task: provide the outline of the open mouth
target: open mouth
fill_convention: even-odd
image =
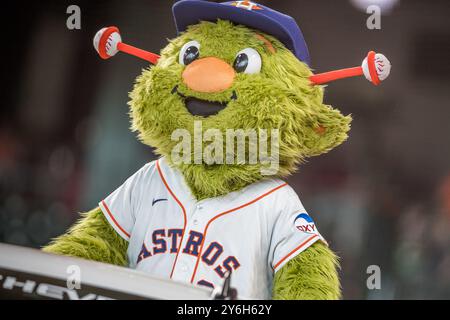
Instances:
[[[228,106],[228,102],[221,102],[209,101],[200,99],[193,97],[188,97],[184,95],[178,91],[178,85],[173,88],[172,93],[173,94],[177,93],[181,98],[183,98],[187,109],[192,115],[197,116],[207,117],[215,115]],[[236,100],[237,96],[234,90],[230,100]]]

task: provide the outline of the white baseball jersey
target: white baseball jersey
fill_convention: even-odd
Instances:
[[[222,196],[198,201],[194,198],[181,173],[175,168],[170,167],[165,159],[161,158],[144,166],[108,197],[99,203],[102,212],[119,235],[129,242],[127,254],[130,267],[147,272],[153,276],[210,287],[221,286],[226,270],[232,271],[231,285],[236,288],[240,297],[259,299],[271,299],[273,275],[290,260],[317,241],[324,240],[293,189],[281,180],[269,179],[252,184],[241,190]]]

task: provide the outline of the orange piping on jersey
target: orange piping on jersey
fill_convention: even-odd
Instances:
[[[178,257],[182,244],[186,227],[186,219],[187,221],[186,215],[186,211],[184,206],[172,191],[168,185],[163,175],[159,164],[159,159],[158,161],[157,159],[156,164],[157,169],[162,181],[166,188],[174,199],[178,204],[182,210],[184,219],[183,231],[182,232],[180,243],[178,247],[178,248],[175,260],[171,271],[170,278],[172,278]]]
[[[252,204],[258,201],[276,191],[286,186],[287,184],[288,183],[284,183],[274,188],[258,197],[253,200],[235,208],[228,210],[217,215],[210,220],[208,222],[203,233],[203,239],[200,248],[193,274],[191,280],[191,284],[194,281],[197,270],[199,264],[200,258],[202,254],[205,241],[207,233],[207,231],[211,223],[218,218],[226,214],[239,210]]]
[[[103,199],[102,202],[101,202],[105,209],[106,209],[107,213],[110,217],[116,226],[129,238],[130,238],[130,234],[128,233],[121,227],[112,214],[109,208]]]
[[[275,265],[273,268],[274,270],[284,261],[293,254],[299,250],[303,247],[310,241],[319,236],[317,234],[311,236],[303,242],[300,245],[290,252],[277,263]]]

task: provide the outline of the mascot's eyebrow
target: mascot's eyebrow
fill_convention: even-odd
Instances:
[[[272,53],[276,53],[276,50],[270,41],[262,35],[260,34],[255,34],[255,35],[258,39],[263,41],[267,49]]]

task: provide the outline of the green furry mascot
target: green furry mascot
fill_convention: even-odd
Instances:
[[[94,209],[84,215],[71,229],[44,248],[46,252],[79,257],[142,270],[156,276],[213,288],[221,283],[227,271],[231,273],[232,285],[238,289],[238,294],[250,298],[296,299],[340,299],[341,293],[338,272],[338,258],[329,248],[293,190],[280,179],[294,172],[299,164],[307,158],[328,152],[346,140],[352,118],[323,103],[323,83],[339,78],[363,74],[372,82],[384,80],[386,72],[381,66],[373,70],[370,60],[387,63],[383,55],[369,56],[361,67],[315,76],[308,67],[309,55],[300,30],[292,18],[261,5],[247,1],[216,3],[194,0],[185,0],[175,4],[173,9],[179,35],[158,56],[122,43],[118,29],[113,27],[102,29],[93,42],[102,57],[106,59],[121,51],[141,57],[155,65],[143,71],[130,95],[132,126],[142,142],[155,148],[161,159],[146,165]],[[237,144],[229,148],[225,135],[231,128],[235,131],[235,142],[242,141],[244,154]],[[266,146],[252,142],[252,131],[260,139],[264,128]],[[196,137],[199,129],[202,148],[198,148],[195,141],[186,142],[181,137]],[[276,151],[263,157],[253,157],[265,150]]]

